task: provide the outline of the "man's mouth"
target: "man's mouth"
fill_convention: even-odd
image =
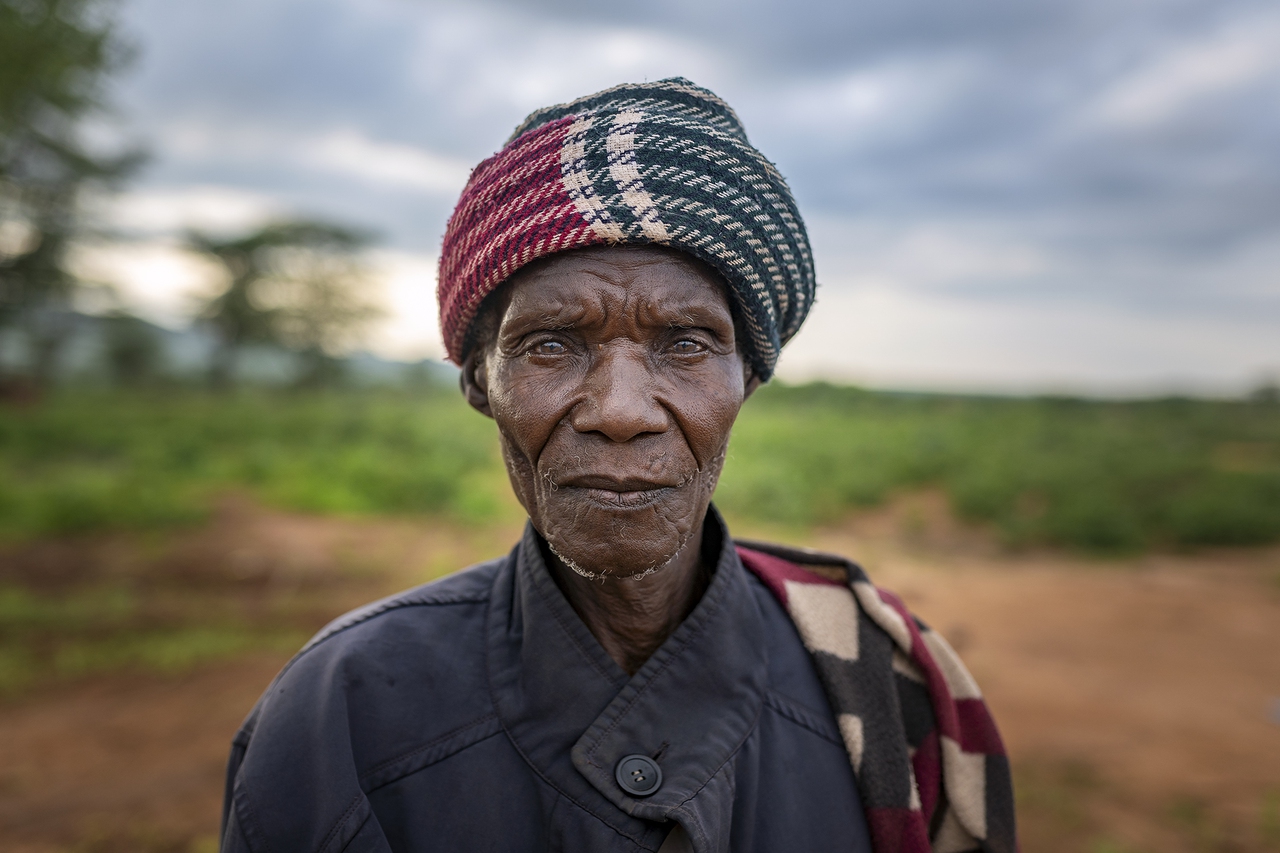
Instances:
[[[567,478],[557,484],[557,489],[573,489],[588,501],[611,509],[638,509],[654,504],[679,487],[683,483],[655,481],[643,478],[619,478],[597,475],[586,475]]]

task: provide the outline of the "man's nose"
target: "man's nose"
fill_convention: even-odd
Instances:
[[[632,347],[605,344],[594,351],[584,380],[582,397],[570,412],[570,423],[577,432],[599,432],[615,442],[625,442],[641,434],[665,432],[670,425],[670,414],[657,398],[655,392],[657,383],[646,355]]]

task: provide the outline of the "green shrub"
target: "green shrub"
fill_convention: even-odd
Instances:
[[[431,390],[412,396],[365,394],[315,395],[257,394],[223,397],[192,393],[163,397],[134,394],[67,394],[32,410],[0,411],[0,537],[19,538],[113,528],[147,528],[199,520],[218,493],[245,489],[261,501],[277,507],[323,513],[438,513],[476,521],[478,501],[474,479],[502,477],[491,426],[460,403],[456,394]],[[502,506],[489,502],[481,514],[497,514]]]
[[[1010,544],[1054,544],[1115,553],[1152,546],[1245,545],[1280,540],[1280,408],[1253,402],[1170,400],[1123,402],[891,394],[820,384],[788,386],[775,383],[760,390],[745,406],[735,429],[717,502],[736,518],[802,527],[833,522],[857,508],[876,505],[898,491],[929,487],[944,490],[959,516],[996,526]],[[146,528],[197,521],[221,492],[244,491],[270,506],[311,512],[436,514],[467,523],[483,523],[514,511],[491,423],[468,408],[455,390],[430,387],[412,394],[347,391],[327,394],[249,393],[227,397],[184,391],[163,397],[131,393],[67,393],[30,410],[0,410],[0,537],[12,539],[112,528]]]
[[[1057,544],[1104,552],[1125,552],[1150,546],[1255,544],[1280,540],[1280,410],[1252,402],[1165,400],[1133,402],[959,397],[878,393],[820,385],[793,387],[774,385],[762,389],[744,409],[736,428],[717,502],[737,517],[800,525],[828,522],[858,507],[881,502],[893,492],[929,486],[943,489],[962,518],[996,524],[1010,544]]]

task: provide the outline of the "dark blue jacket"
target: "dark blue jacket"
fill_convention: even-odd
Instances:
[[[759,581],[742,566],[722,524],[711,512],[706,539],[717,570],[694,612],[631,678],[601,648],[549,575],[531,527],[511,554],[358,610],[329,625],[290,663],[262,697],[233,742],[224,808],[223,851],[327,851],[654,851],[678,822],[698,853],[714,851],[869,852],[870,844],[849,759],[811,661],[786,613]],[[614,777],[618,760],[633,754],[649,755],[661,769],[663,783],[648,797],[631,797]]]

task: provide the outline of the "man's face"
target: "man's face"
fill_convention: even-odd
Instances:
[[[490,341],[482,341],[464,366],[464,387],[471,403],[496,420],[510,481],[535,526],[562,560],[582,574],[630,578],[663,567],[699,530],[720,473],[731,428],[749,386],[749,375],[736,345],[734,322],[722,283],[709,270],[674,253],[659,249],[605,248],[555,256],[512,277],[496,306]]]

